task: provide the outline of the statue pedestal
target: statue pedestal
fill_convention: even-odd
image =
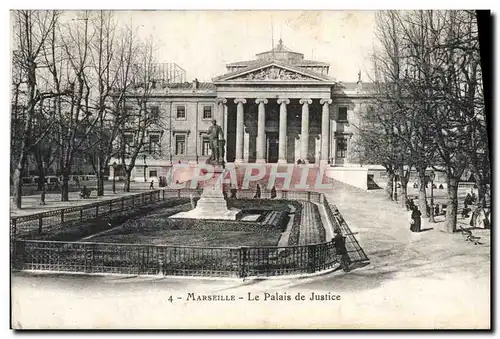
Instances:
[[[203,190],[201,197],[198,201],[196,208],[186,212],[180,212],[169,217],[172,218],[208,219],[229,220],[237,220],[241,213],[241,210],[237,209],[228,209],[226,200],[224,198],[222,187],[220,176],[225,174],[224,170],[219,168],[215,168],[212,178],[207,182]]]

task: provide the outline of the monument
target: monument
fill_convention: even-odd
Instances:
[[[221,127],[217,125],[216,120],[212,120],[212,125],[209,127],[208,132],[211,154],[206,163],[210,165],[208,168],[210,174],[210,179],[206,182],[200,198],[195,208],[189,211],[184,212],[180,212],[169,217],[172,218],[212,219],[224,220],[237,220],[241,214],[241,210],[237,209],[229,209],[223,193],[223,187],[222,182],[226,172],[224,159],[225,149],[224,150],[225,142],[223,138],[223,132]]]

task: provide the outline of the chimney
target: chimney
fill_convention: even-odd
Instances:
[[[199,79],[195,78],[192,83],[192,88],[193,90],[197,90],[198,88],[198,83],[199,85],[198,80]]]

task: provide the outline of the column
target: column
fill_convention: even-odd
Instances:
[[[223,105],[223,110],[224,108],[223,115],[224,126],[223,130],[224,134],[225,146],[224,161],[227,162],[227,157],[228,151],[227,153],[228,141],[228,136],[227,138],[228,132],[228,109],[227,105]]]
[[[329,106],[332,102],[332,99],[320,99],[320,104],[324,106],[322,106],[322,117],[321,140],[321,151],[320,164],[324,164],[328,162],[329,152],[329,139],[330,133],[329,129],[330,125],[329,112]]]
[[[265,163],[266,161],[265,152],[266,154],[266,146],[265,123],[265,105],[269,101],[266,99],[256,99],[256,104],[258,104],[258,117],[257,140],[257,148],[256,163]]]
[[[225,112],[226,114],[227,105],[226,107],[227,99],[225,98],[216,98],[216,113],[215,118],[217,122],[217,124],[221,126],[222,129],[224,134],[224,139],[226,143],[225,148],[224,157],[223,161],[227,162],[227,118]]]
[[[333,137],[332,136],[330,148],[331,146],[330,155],[330,156],[332,160],[332,164],[335,165],[336,161],[336,139],[335,134],[337,131],[337,122],[335,118],[331,120],[330,130]],[[334,109],[335,111],[336,107],[334,104]]]
[[[235,158],[235,162],[243,162],[243,144],[244,122],[244,109],[243,105],[246,103],[246,99],[242,98],[238,98],[233,101],[237,104],[237,111],[236,134],[236,148],[235,152],[236,154]]]
[[[215,118],[217,122],[217,124],[221,126],[223,130],[224,132],[226,128],[224,117],[225,104],[227,103],[227,99],[223,98],[216,98],[216,102],[217,106]]]
[[[287,106],[291,100],[284,98],[276,100],[280,104],[279,127],[279,154],[278,163],[287,163]]]
[[[309,130],[309,105],[313,103],[311,99],[300,99],[299,103],[302,104],[302,113],[301,136],[301,159],[307,163],[308,163],[308,152]]]

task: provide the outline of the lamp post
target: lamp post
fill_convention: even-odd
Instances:
[[[113,174],[112,189],[113,193],[116,193],[116,172],[117,166],[116,161],[112,163],[113,170]]]
[[[429,177],[431,181],[431,187],[430,208],[430,215],[429,220],[431,223],[435,223],[434,214],[434,206],[433,195],[433,191],[435,175],[434,171],[431,171],[429,175]]]
[[[393,178],[393,199],[397,204],[397,180],[396,173]]]
[[[143,155],[144,169],[144,182],[148,181],[147,180],[146,175],[146,171],[148,167],[146,163],[146,155]]]

